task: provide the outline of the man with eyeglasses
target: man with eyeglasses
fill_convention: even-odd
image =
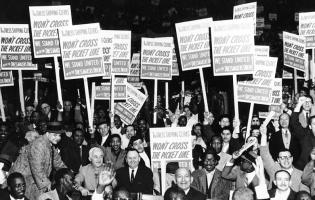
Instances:
[[[303,184],[301,182],[302,171],[299,171],[301,170],[295,168],[292,164],[293,162],[293,158],[291,153],[289,149],[284,149],[280,150],[278,155],[277,162],[274,161],[269,151],[269,148],[267,142],[267,131],[266,127],[261,126],[260,131],[262,136],[261,139],[261,143],[260,152],[264,165],[264,167],[270,177],[269,188],[270,189],[274,180],[275,174],[278,170],[284,170],[288,172],[291,176],[291,179],[292,183],[291,187],[294,192],[297,192],[301,190],[309,191],[309,189]]]
[[[25,190],[26,186],[25,184],[25,180],[22,174],[16,172],[9,175],[7,180],[8,188],[4,190],[0,190],[0,196],[2,200],[28,200],[25,196]]]
[[[218,199],[227,200],[229,197],[228,191],[230,190],[232,186],[232,182],[225,179],[221,178],[221,171],[220,171],[215,167],[217,166],[220,159],[220,158],[216,153],[216,151],[212,148],[208,148],[204,154],[203,159],[203,169],[201,169],[197,170],[192,173],[193,181],[191,185],[194,188],[206,195],[207,195],[207,198],[214,199]]]

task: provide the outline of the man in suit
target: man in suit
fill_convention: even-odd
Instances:
[[[95,141],[92,141],[92,143],[96,143],[104,147],[110,147],[110,134],[111,136],[110,129],[110,125],[109,121],[101,121],[97,126],[97,130],[95,134]]]
[[[141,160],[140,164],[145,164],[146,167],[151,168],[150,155],[150,149],[148,147],[144,147],[144,143],[143,138],[139,135],[134,135],[136,136],[131,137],[129,144],[130,147],[137,150],[140,156]]]
[[[280,170],[275,173],[275,179],[274,184],[275,184],[277,188],[276,189],[272,189],[268,191],[270,198],[279,199],[294,200],[295,198],[296,193],[290,188],[291,184],[291,176],[289,172],[285,170]]]
[[[284,113],[279,116],[279,122],[281,129],[275,133],[271,135],[271,137],[269,143],[269,149],[272,156],[274,160],[277,160],[279,153],[281,149],[289,149],[292,154],[293,158],[294,161],[297,162],[300,155],[300,144],[295,132],[293,132],[290,128],[289,130],[290,120],[290,116],[286,113]]]
[[[112,162],[114,166],[115,170],[125,166],[125,162],[126,151],[122,149],[121,148],[121,138],[119,134],[112,134],[110,137],[110,146],[112,147],[108,147],[104,148],[104,158],[105,162],[108,161]]]
[[[191,188],[192,181],[193,183],[193,178],[189,169],[185,168],[179,168],[178,170],[177,168],[175,175],[175,179],[177,186],[183,190],[184,190],[186,197],[189,200],[204,200],[206,199],[206,195],[205,195],[192,187]]]
[[[215,167],[217,166],[220,159],[220,158],[216,153],[214,149],[210,148],[209,147],[204,154],[203,161],[203,169],[201,169],[197,170],[192,173],[193,181],[191,185],[194,188],[206,195],[207,195],[207,198],[214,200],[227,200],[229,199],[229,195],[228,191],[232,188],[232,182],[221,178],[221,171],[220,171]]]
[[[20,173],[15,172],[15,173],[10,174],[7,179],[7,183],[8,185],[7,189],[3,190],[0,190],[0,196],[2,200],[28,200],[25,196],[25,191],[26,185],[25,180],[22,174]]]
[[[115,187],[123,187],[127,189],[130,193],[136,193],[153,194],[153,174],[151,170],[145,166],[143,165],[139,165],[140,161],[140,157],[138,151],[134,149],[129,149],[126,156],[126,161],[128,165],[124,167],[117,170],[115,179],[117,183]]]
[[[84,166],[88,164],[89,162],[89,149],[88,145],[84,145],[83,143],[84,139],[84,131],[81,129],[79,129],[78,128],[73,130],[72,135],[72,140],[68,139],[68,140],[67,144],[62,146],[60,152],[61,157],[64,163],[72,170],[76,173],[78,173],[80,168],[80,166]]]
[[[51,190],[51,182],[49,177],[53,169],[66,167],[57,151],[55,147],[61,138],[61,134],[65,132],[61,123],[57,122],[52,122],[48,124],[46,133],[34,141],[27,147],[25,151],[21,153],[12,167],[11,172],[19,172],[24,175],[26,182],[26,190],[25,195],[30,199],[36,199],[39,195],[43,193]]]
[[[267,142],[267,130],[266,128],[262,128],[260,129],[261,133],[261,143],[260,152],[264,165],[264,167],[270,178],[270,181],[269,188],[271,188],[271,184],[275,175],[275,173],[279,170],[285,170],[289,172],[292,183],[291,187],[293,191],[297,192],[301,190],[304,190],[309,191],[307,187],[303,184],[301,182],[302,171],[301,171],[297,169],[292,165],[293,161],[294,157],[293,159],[291,152],[287,149],[284,149],[280,150],[278,155],[277,162],[274,161],[270,154]]]

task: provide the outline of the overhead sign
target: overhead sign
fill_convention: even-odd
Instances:
[[[140,75],[141,79],[151,79],[168,80],[172,80],[172,67],[173,37],[165,37],[163,38],[142,38],[141,49],[141,73]]]
[[[126,82],[126,86],[127,96],[126,102],[120,103],[116,103],[114,109],[115,109],[114,113],[118,115],[125,124],[132,124],[136,118],[144,103],[147,97],[130,84]]]
[[[95,99],[98,100],[110,100],[111,94],[111,87],[110,83],[103,83],[103,84],[99,86],[95,86]],[[114,100],[126,100],[126,84],[114,84]]]
[[[233,14],[233,19],[247,19],[247,18],[251,19],[254,25],[254,31],[255,33],[256,25],[256,16],[257,6],[257,2],[251,2],[253,3],[248,3],[235,6],[234,5]]]
[[[298,19],[299,25],[299,35],[304,36],[305,36],[306,42],[306,49],[310,49],[315,48],[315,12],[307,12],[303,13],[299,13],[298,15],[299,21]]]
[[[272,100],[271,105],[281,105],[282,103],[282,78],[275,78],[274,83],[274,85],[272,93]]]
[[[130,73],[130,69],[131,49],[131,31],[122,31],[114,30],[116,31],[112,31],[114,36],[113,41],[113,55],[112,68],[112,72],[116,75],[129,75]]]
[[[269,46],[255,45],[255,56],[260,56],[269,57]]]
[[[277,63],[277,58],[271,57],[256,57],[255,64],[255,71],[253,75],[253,80],[247,81],[242,81],[238,82],[238,101],[243,102],[255,103],[260,104],[270,105],[272,100],[272,94],[274,83],[275,74]]]
[[[12,71],[0,71],[0,87],[13,86],[14,86],[14,82],[13,78]]]
[[[212,51],[213,59],[213,70],[215,76],[221,76],[239,74],[252,74],[254,70],[254,57],[255,53],[254,36],[254,31],[252,20],[248,19],[241,19],[235,20],[214,21],[211,30]]]
[[[182,69],[184,71],[190,70],[207,67],[211,67],[210,49],[209,30],[212,22],[212,18],[203,19],[185,22],[175,24],[176,29],[178,46],[179,50],[180,58]]]
[[[113,36],[114,36],[112,31],[101,30],[101,43],[104,61],[105,74],[103,75],[103,79],[109,79],[111,78],[111,74],[113,55]]]
[[[283,45],[284,65],[303,71],[305,71],[305,50],[306,52],[305,43],[305,37],[303,36],[298,35],[286,32],[283,32]]]
[[[31,46],[29,31],[28,24],[0,24],[1,54],[1,70],[37,70],[37,65],[32,63]]]
[[[62,55],[63,67],[64,76],[65,80],[82,78],[87,77],[92,77],[103,76],[105,73],[102,49],[100,35],[100,28],[98,23],[93,23],[91,24],[76,25],[59,29],[60,43]]]
[[[61,55],[58,34],[57,29],[59,28],[71,26],[72,24],[71,12],[70,5],[62,6],[31,6],[29,7],[31,27],[32,38],[33,50],[35,58],[41,58],[59,56]]]
[[[140,81],[140,53],[134,53],[132,57],[132,59],[130,67],[130,74],[127,78],[127,82],[134,86],[135,88],[140,89],[142,85],[142,83]]]

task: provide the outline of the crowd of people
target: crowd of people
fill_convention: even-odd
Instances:
[[[299,93],[292,97],[283,92],[283,102],[279,107],[278,115],[267,124],[256,114],[252,116],[249,136],[247,133],[247,121],[241,121],[223,112],[215,113],[211,112],[213,107],[218,105],[224,110],[224,100],[210,105],[210,112],[205,112],[203,100],[200,90],[180,92],[171,104],[178,105],[166,110],[162,96],[158,96],[157,107],[150,111],[149,97],[133,124],[124,124],[118,115],[113,115],[106,107],[96,106],[94,114],[93,126],[88,126],[85,107],[79,99],[74,102],[66,99],[63,103],[52,106],[46,98],[40,98],[41,102],[34,105],[26,98],[25,114],[22,118],[10,119],[0,123],[0,196],[9,199],[51,200],[78,199],[142,199],[142,195],[151,195],[172,200],[176,199],[199,200],[205,199],[228,200],[229,198],[246,200],[257,199],[277,199],[281,200],[310,199],[315,196],[314,184],[315,180],[314,166],[315,156],[315,88],[303,87]],[[169,162],[166,167],[166,189],[162,192],[161,171],[152,172],[150,149],[150,127],[185,127],[191,131],[192,145],[192,167],[183,167],[176,162]],[[152,123],[152,113],[157,112],[157,124]],[[148,90],[143,83],[143,91]]]

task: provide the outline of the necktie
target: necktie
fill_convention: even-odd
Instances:
[[[309,124],[309,114],[310,113],[306,112],[306,123]]]
[[[131,183],[135,182],[134,181],[134,170],[132,170],[131,177]]]
[[[285,137],[287,141],[289,136],[288,135],[288,130],[285,131]]]

